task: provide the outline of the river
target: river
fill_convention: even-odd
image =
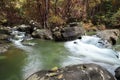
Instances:
[[[61,67],[68,54],[67,50],[64,47],[63,43],[59,42],[58,43],[56,42],[51,41],[37,40],[32,40],[30,41],[36,43],[36,45],[34,46],[24,46],[22,47],[18,46],[17,48],[17,46],[13,44],[13,46],[5,53],[0,56],[5,56],[5,58],[0,60],[0,80],[25,80],[23,79],[27,77],[31,74],[39,70],[44,69],[50,69],[56,66],[59,67]]]
[[[101,65],[106,68],[114,74],[114,72],[113,72],[116,67],[120,65],[119,61],[120,61],[116,56],[116,51],[106,48],[94,45],[95,40],[91,39],[89,40],[93,40],[91,42],[90,41],[85,38],[86,39],[82,39],[81,41],[77,39],[77,40],[65,42],[58,42],[42,40],[34,39],[26,42],[28,43],[32,43],[36,44],[32,46],[27,45],[25,46],[18,42],[19,43],[13,43],[9,50],[5,53],[0,55],[3,56],[4,56],[4,58],[0,60],[0,80],[23,80],[29,76],[30,75],[37,71],[45,69],[50,69],[57,66],[57,67],[61,67],[69,65],[84,63],[96,63]],[[119,45],[118,44],[116,48],[119,49]],[[90,42],[88,43],[87,41],[88,41]]]

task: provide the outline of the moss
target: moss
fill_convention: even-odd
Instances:
[[[91,32],[86,32],[87,35],[95,35],[96,33],[96,31],[89,31]]]

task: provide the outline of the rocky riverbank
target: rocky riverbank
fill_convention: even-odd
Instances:
[[[65,27],[61,26],[62,27],[55,27],[52,29],[44,29],[39,26],[39,25],[34,22],[31,22],[33,23],[19,25],[15,26],[8,27],[6,26],[2,26],[1,24],[0,29],[0,43],[1,45],[5,43],[8,43],[10,38],[12,37],[11,34],[13,30],[24,32],[25,32],[25,36],[27,36],[24,38],[28,38],[32,37],[35,38],[48,40],[63,41],[67,41],[76,39],[81,37],[81,36],[86,34],[86,30],[85,29],[86,25],[81,25],[81,24],[76,22],[70,23]],[[120,33],[119,29],[112,29],[108,30],[101,30],[103,31],[96,30],[96,35],[104,40],[105,40],[111,44],[111,46],[116,44],[117,41],[120,35]],[[1,51],[3,47],[4,48],[3,46],[1,49]],[[2,50],[1,52],[3,52]]]
[[[11,35],[13,29],[18,31],[25,32],[25,38],[30,37],[41,39],[49,40],[62,41],[66,41],[73,40],[79,38],[81,38],[81,36],[86,34],[86,33],[83,26],[80,25],[75,23],[76,24],[72,23],[74,24],[70,24],[66,27],[62,27],[60,28],[56,27],[51,30],[49,29],[45,29],[39,28],[33,25],[25,25],[25,24],[12,27],[7,27],[1,26],[0,29],[0,53],[4,53],[5,52],[9,49],[9,44],[8,46],[9,40],[10,38],[14,36]],[[70,66],[64,68],[58,69],[54,71],[48,70],[50,71],[41,71],[37,72],[30,76],[27,80],[65,80],[78,80],[82,79],[89,80],[89,79],[94,80],[104,80],[105,77],[105,80],[115,80],[112,74],[111,75],[108,71],[101,67],[95,64],[80,64],[82,65]],[[120,31],[117,29],[112,29],[108,30],[104,30],[96,32],[96,36],[97,36],[105,40],[111,44],[111,46],[116,44],[117,40],[118,40],[120,35]],[[115,71],[116,73],[115,77],[119,80],[120,75],[119,72],[120,72],[119,68]]]
[[[10,45],[9,44],[10,40],[9,42],[10,33],[8,28],[1,26],[0,27],[0,53],[3,53],[7,51]]]

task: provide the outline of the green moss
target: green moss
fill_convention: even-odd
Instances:
[[[91,32],[86,32],[87,35],[95,35],[96,33],[96,31],[89,31]]]

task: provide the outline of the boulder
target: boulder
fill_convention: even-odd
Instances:
[[[0,24],[0,34],[5,34],[9,35],[11,31],[11,28],[9,27],[1,26]]]
[[[10,30],[6,29],[8,28],[1,27],[0,30],[0,43],[5,41],[6,42],[7,41],[8,42],[10,35]]]
[[[25,80],[115,80],[115,79],[111,73],[110,73],[105,69],[98,65],[94,64],[81,64],[79,65],[67,66],[67,67],[59,69],[54,69],[46,71],[44,70],[37,72],[33,74]]]
[[[25,32],[31,34],[32,33],[34,28],[32,26],[23,24],[18,26],[17,25],[17,30],[23,32]]]
[[[111,29],[109,30],[105,30],[97,32],[97,34],[96,35],[104,40],[106,40],[112,44],[113,45],[115,45],[120,35],[120,31],[117,29]]]
[[[115,76],[117,80],[120,80],[120,67],[118,67],[115,71]]]
[[[81,27],[76,26],[72,27],[65,27],[60,30],[57,30],[53,32],[53,36],[56,41],[60,41],[73,40],[85,34],[85,30]]]
[[[37,38],[42,39],[52,40],[53,39],[51,31],[47,29],[39,29],[35,30],[32,34],[33,38]]]

